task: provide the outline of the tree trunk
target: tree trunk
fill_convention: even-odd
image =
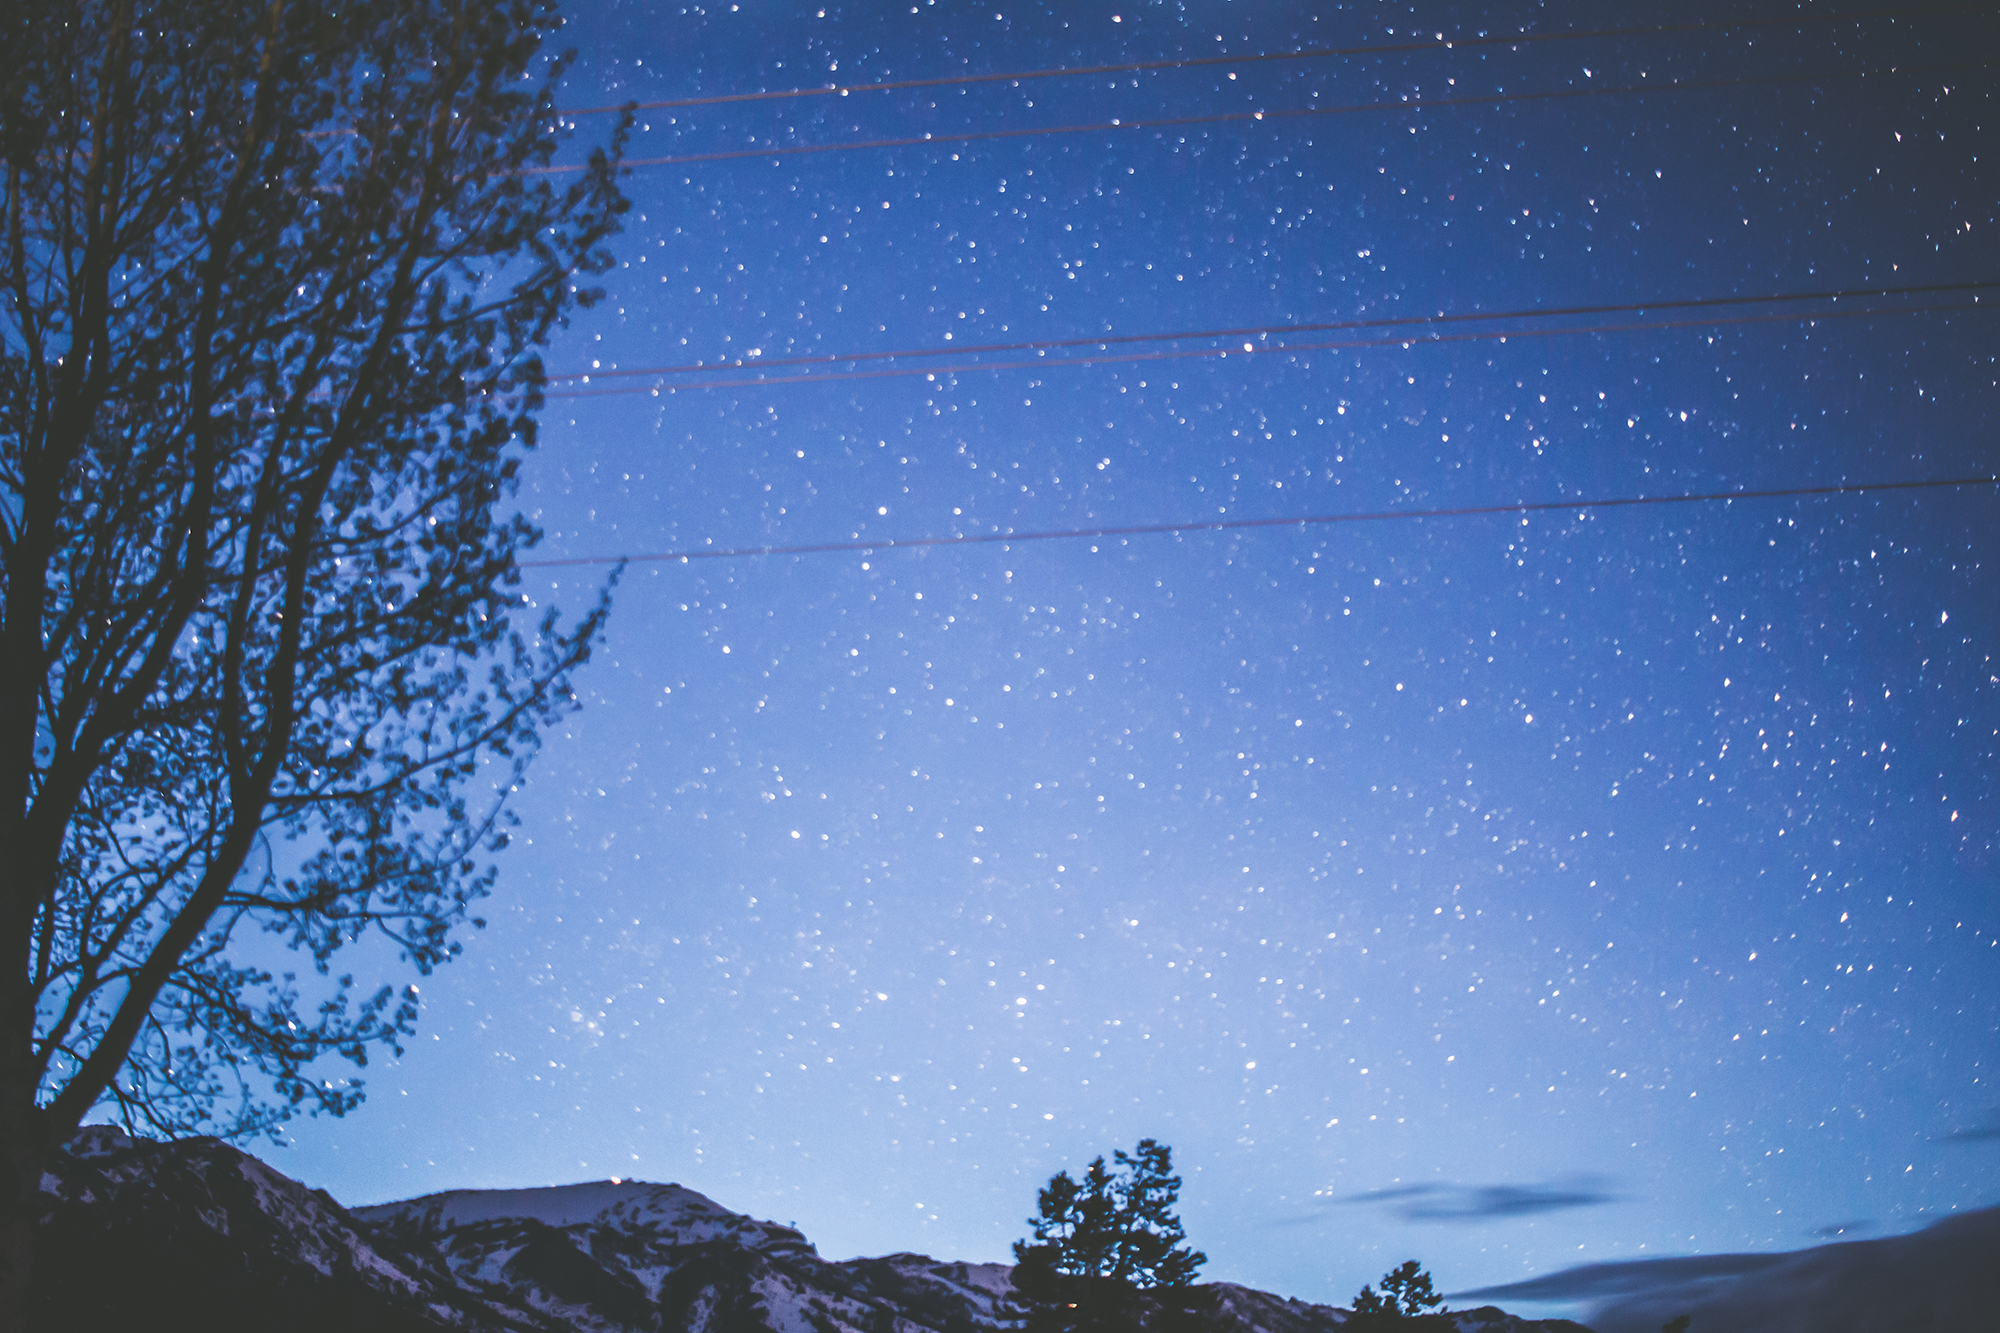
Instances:
[[[5,1150],[5,1205],[0,1207],[0,1333],[25,1333],[32,1266],[33,1229],[38,1191],[39,1161],[29,1160],[31,1155],[20,1151],[10,1141]]]
[[[7,1022],[0,1036],[0,1333],[27,1333],[35,1224],[39,1214],[40,1184],[45,1152],[43,1119],[35,1104],[36,1085],[26,1047],[31,1028],[26,1022]]]

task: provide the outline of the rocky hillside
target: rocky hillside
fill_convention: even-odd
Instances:
[[[1013,1333],[1026,1313],[1006,1265],[940,1262],[914,1253],[828,1263],[797,1230],[744,1217],[680,1185],[602,1182],[536,1190],[458,1191],[353,1211],[213,1139],[160,1145],[97,1127],[81,1134],[45,1181],[36,1311],[45,1333],[120,1333],[155,1327],[198,1328],[208,1333],[415,1333],[419,1330],[524,1333]],[[1336,1333],[1348,1313],[1219,1282],[1196,1287],[1172,1322],[1177,1333]],[[1589,1333],[1564,1321],[1522,1321],[1491,1306],[1454,1316],[1461,1333]],[[1140,1325],[1164,1323],[1158,1303],[1141,1302]]]

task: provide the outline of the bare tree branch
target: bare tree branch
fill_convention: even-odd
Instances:
[[[25,1278],[22,1217],[40,1157],[98,1106],[146,1133],[260,1134],[298,1112],[342,1114],[361,1100],[359,1080],[331,1078],[322,1063],[399,1049],[418,1017],[414,992],[334,972],[335,955],[364,936],[384,939],[420,974],[454,957],[505,840],[505,803],[604,619],[604,596],[575,620],[527,616],[516,560],[540,538],[509,500],[542,398],[541,346],[610,264],[604,245],[625,206],[615,184],[628,119],[572,185],[540,175],[564,137],[550,94],[567,61],[541,45],[561,24],[553,0],[58,0],[0,38],[0,731],[0,1323]],[[243,934],[272,931],[311,967],[279,975],[251,961]]]

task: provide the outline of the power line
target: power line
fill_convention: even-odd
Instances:
[[[1307,526],[1434,518],[1447,518],[1723,502],[1742,500],[1856,494],[1990,485],[2000,483],[2000,475],[1649,496],[1624,497],[1253,519],[1223,520],[1016,532],[963,534],[941,537],[759,546],[611,556],[521,561],[520,568],[620,565],[634,563],[852,552],[1104,537]]]
[[[1240,349],[1193,349],[951,365],[927,370],[921,367],[811,373],[710,381],[662,388],[638,385],[600,389],[562,390],[545,395],[550,398],[582,398],[743,388],[927,375],[932,378],[986,371],[1063,368],[1194,359],[1222,359],[1315,351],[1424,346],[1483,341],[1721,327],[1767,323],[1810,323],[1880,315],[1993,311],[2000,305],[1974,302],[1943,305],[1876,307],[1860,309],[1573,326],[1331,340],[1258,346],[1246,343]]]
[[[767,368],[856,363],[953,355],[969,355],[1248,337],[1530,319],[1557,319],[1609,314],[1914,295],[1974,291],[2000,287],[2000,279],[1957,283],[1844,289],[1751,296],[1709,297],[1492,312],[1477,312],[1253,326],[1171,332],[1035,340],[760,359],[731,358],[725,361],[605,370],[579,371],[548,377],[551,383],[714,373],[724,369]]]
[[[1647,36],[1853,21],[1882,17],[1918,18],[1973,12],[1980,6],[1947,6],[1928,9],[1884,9],[1744,20],[1627,27],[1567,32],[1445,38],[1441,32],[1431,41],[1305,49],[1297,51],[1177,58],[1086,66],[1064,66],[1003,73],[946,76],[870,83],[819,86],[732,94],[722,94],[582,108],[562,114],[576,116],[638,110],[670,109],[863,93],[1192,68],[1498,46],[1519,46],[1561,41]]]
[[[1932,74],[1988,67],[1991,59],[1922,66],[1892,67],[1881,71],[1857,70],[1557,90],[1541,92],[1424,98],[1271,111],[1261,110],[1190,116],[1108,121],[1039,127],[920,135],[820,144],[726,150],[623,160],[616,165],[628,169],[916,146],[933,146],[1099,132],[1179,128],[1193,125],[1275,121],[1348,114],[1454,108],[1638,93],[1664,93],[1864,78],[1871,74]],[[521,175],[570,174],[588,169],[585,165],[574,164],[522,169]]]

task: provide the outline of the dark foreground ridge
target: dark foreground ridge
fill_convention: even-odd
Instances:
[[[154,1144],[97,1126],[78,1135],[46,1178],[34,1309],[38,1333],[125,1333],[142,1328],[198,1328],[207,1333],[407,1333],[436,1330],[506,1333],[1012,1333],[1026,1316],[1008,1265],[948,1263],[909,1253],[830,1264],[795,1229],[745,1218],[680,1185],[600,1182],[546,1189],[454,1192],[354,1211],[214,1139]],[[1335,1333],[1349,1313],[1217,1282],[1193,1287],[1180,1310],[1142,1299],[1136,1311],[1138,1327],[1162,1333]],[[1522,1320],[1489,1306],[1450,1317],[1460,1333],[1590,1333],[1577,1323]]]
[[[1592,1325],[1603,1333],[1654,1333],[1669,1318],[1689,1316],[1691,1333],[1955,1333],[2000,1326],[2000,1206],[1949,1215],[1914,1233],[1828,1244],[1794,1252],[1699,1255],[1585,1265],[1525,1281],[1464,1293],[1470,1298],[1588,1303]]]

